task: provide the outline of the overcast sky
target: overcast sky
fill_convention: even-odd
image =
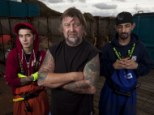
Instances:
[[[137,13],[139,11],[146,13],[149,12],[154,12],[154,0],[38,0],[44,3],[50,8],[57,11],[62,13],[65,10],[70,7],[75,7],[81,10],[83,13],[88,12],[92,14],[94,16],[100,16],[105,17],[112,16],[116,16],[119,12],[124,11],[128,11],[132,13],[133,14]]]

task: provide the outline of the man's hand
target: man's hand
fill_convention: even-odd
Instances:
[[[33,76],[27,76],[20,73],[17,74],[19,79],[20,79],[21,85],[24,85],[33,81],[34,77],[33,79]]]
[[[36,81],[38,78],[38,72],[36,72],[31,75],[33,77],[33,81]]]
[[[20,73],[18,73],[18,78],[23,78],[27,77],[27,76]]]
[[[42,73],[44,72],[39,72],[38,76],[39,74],[38,81],[38,85],[42,86],[46,86],[51,88],[55,88],[60,87],[68,83],[79,81],[84,79],[83,74],[83,72],[77,72],[61,73],[54,73],[46,72]]]
[[[100,67],[99,56],[97,55],[88,62],[87,63],[85,66],[83,71],[84,79],[74,82],[72,82],[68,83],[63,86],[64,89],[75,93],[84,94],[94,94],[96,91],[96,86],[95,88],[96,82],[96,78],[99,76],[100,70],[99,71]]]
[[[128,60],[128,58],[123,58],[125,59],[117,59],[113,65],[114,69],[124,69],[126,65],[126,60]]]
[[[126,59],[125,65],[125,69],[137,69],[138,65],[138,63],[131,59],[127,60]]]
[[[135,61],[129,58],[124,58],[122,59],[117,59],[115,63],[113,65],[114,69],[137,69],[138,65]]]

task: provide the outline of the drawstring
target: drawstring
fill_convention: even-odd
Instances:
[[[33,51],[34,63],[36,63],[36,56],[33,48]]]
[[[23,60],[24,52],[22,48],[21,52],[22,50],[21,61],[23,64]]]
[[[23,51],[22,49],[21,61],[20,58],[20,54],[18,52],[18,57],[20,69],[21,73],[24,74],[24,70],[22,65],[23,59]]]
[[[21,73],[24,74],[23,64],[24,58],[25,58],[28,70],[28,76],[30,74],[29,71],[30,68],[33,67],[34,67],[34,72],[37,70],[42,58],[39,53],[39,52],[38,50],[38,55],[37,56],[38,56],[36,60],[36,56],[36,55],[33,49],[32,54],[33,52],[32,56],[33,54],[33,59],[31,62],[31,57],[30,55],[30,60],[29,61],[27,60],[25,55],[23,49],[22,50],[21,61],[19,57],[21,56],[20,55],[18,52],[18,57],[20,69],[21,69]]]

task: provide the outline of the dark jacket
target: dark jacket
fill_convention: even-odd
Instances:
[[[126,57],[128,54],[128,50],[130,50],[134,42],[135,44],[136,42],[136,45],[133,55],[136,59],[136,61],[138,64],[138,68],[135,70],[134,71],[137,77],[145,75],[148,73],[149,73],[150,69],[152,65],[151,60],[147,51],[144,45],[138,38],[136,35],[132,34],[131,36],[131,40],[129,44],[125,46],[121,46],[118,42],[118,36],[115,37],[111,42],[112,43],[108,43],[100,50],[102,51],[100,57],[100,72],[101,76],[106,76],[104,77],[109,78],[112,74],[114,70],[113,65],[113,64],[117,59],[117,55],[116,57],[114,50],[113,52],[113,47],[117,47],[115,48],[120,52],[123,57]]]

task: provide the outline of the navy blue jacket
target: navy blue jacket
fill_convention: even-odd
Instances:
[[[104,77],[109,78],[112,74],[114,70],[113,65],[114,62],[116,61],[117,57],[115,54],[115,53],[112,48],[115,47],[116,47],[116,49],[120,52],[123,57],[126,57],[128,54],[128,50],[132,48],[132,44],[135,43],[136,43],[136,46],[133,54],[133,58],[134,56],[136,59],[137,64],[138,62],[138,68],[134,70],[135,73],[137,77],[145,75],[148,73],[149,73],[150,69],[152,65],[152,62],[148,53],[145,47],[141,41],[140,42],[136,35],[132,34],[131,36],[131,40],[129,44],[125,46],[121,46],[118,42],[118,37],[114,38],[111,42],[112,43],[108,43],[100,50],[102,51],[100,57],[100,72],[101,76],[106,76]]]

